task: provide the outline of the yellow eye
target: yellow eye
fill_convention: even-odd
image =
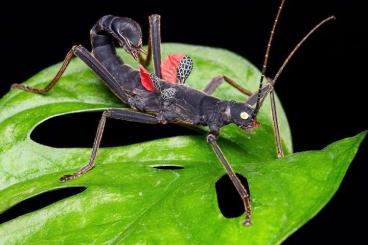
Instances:
[[[244,119],[245,120],[249,118],[249,114],[245,112],[241,112],[240,114],[240,118]]]

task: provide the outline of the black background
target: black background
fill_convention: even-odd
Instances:
[[[11,83],[23,81],[38,71],[61,60],[72,45],[81,44],[89,48],[89,31],[97,19],[106,14],[112,14],[131,17],[141,24],[146,37],[148,14],[159,13],[162,17],[162,40],[168,42],[178,42],[220,47],[236,52],[260,67],[266,42],[279,1],[270,1],[260,0],[208,2],[200,1],[104,1],[98,3],[67,3],[63,1],[50,1],[44,4],[14,2],[0,10],[0,42],[1,56],[0,79],[0,97],[7,92]],[[310,0],[290,1],[286,4],[275,39],[270,61],[268,75],[272,76],[291,49],[310,28],[329,15],[335,14],[338,21],[325,27],[312,38],[294,58],[282,76],[276,89],[288,116],[293,136],[295,151],[319,149],[332,142],[342,138],[352,136],[368,128],[366,93],[363,87],[367,82],[365,71],[367,53],[367,29],[364,25],[364,10],[363,1],[326,0],[322,1]],[[366,141],[349,170],[338,192],[328,205],[311,221],[288,239],[284,244],[300,244],[330,242],[336,243],[366,241],[365,235],[366,229],[359,222],[367,220],[366,202],[363,197],[367,194],[364,177],[367,173],[368,146]]]

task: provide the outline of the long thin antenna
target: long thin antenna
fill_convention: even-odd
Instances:
[[[269,80],[269,84],[273,87],[285,68],[291,59],[295,54],[307,40],[309,37],[325,24],[330,21],[334,20],[337,18],[334,16],[330,16],[320,22],[306,34],[292,50],[285,59],[273,79]],[[260,104],[262,105],[267,93],[273,90],[265,86],[262,90],[260,94],[261,99]],[[251,105],[256,103],[256,95],[258,98],[258,93],[253,95],[246,101],[246,103]]]
[[[255,109],[253,112],[252,118],[254,119],[258,112],[260,107],[260,103],[261,96],[260,96],[263,85],[263,82],[267,68],[268,61],[269,55],[271,48],[272,42],[277,24],[284,4],[285,0],[281,0],[281,2],[279,6],[278,11],[275,18],[269,38],[265,53],[264,59],[262,67],[262,74],[260,80],[258,92],[257,101]]]
[[[303,43],[315,32],[322,26],[326,23],[333,20],[337,20],[335,16],[331,16],[323,20],[307,33],[302,39],[294,48],[289,54],[279,69],[272,81],[272,85],[274,84],[279,77],[290,60]]]
[[[322,26],[326,23],[328,22],[336,19],[334,15],[322,20],[322,21],[309,31],[293,49],[284,61],[274,78],[271,82],[270,82],[273,86],[277,80],[284,69],[296,52],[308,38]],[[281,138],[280,133],[278,125],[277,114],[275,102],[275,97],[273,89],[272,89],[270,93],[271,105],[273,120],[273,125],[275,136],[276,142],[277,156],[280,158],[284,156],[283,149],[282,151]],[[265,95],[260,102],[260,106],[261,105],[265,97]]]

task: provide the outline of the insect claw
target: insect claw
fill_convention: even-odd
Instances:
[[[65,176],[60,177],[59,181],[63,183],[70,180],[74,179],[79,176],[73,175],[63,175]]]
[[[59,181],[63,183],[67,181],[68,179],[69,181],[70,175],[65,175],[61,177],[60,177]]]
[[[251,211],[250,206],[247,206],[245,211],[246,215],[244,222],[243,220],[243,224],[244,226],[248,226],[252,225],[251,216]]]
[[[244,221],[243,224],[244,226],[248,226],[252,225],[252,224],[251,220],[249,216],[247,216]]]

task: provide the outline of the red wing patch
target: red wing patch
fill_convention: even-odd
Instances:
[[[171,83],[177,83],[177,70],[180,62],[184,56],[184,54],[172,54],[174,55],[170,55],[162,62],[161,67],[161,71],[163,79]]]
[[[142,86],[147,90],[151,92],[155,91],[155,89],[152,80],[151,80],[149,72],[142,66],[140,66],[140,77]]]

